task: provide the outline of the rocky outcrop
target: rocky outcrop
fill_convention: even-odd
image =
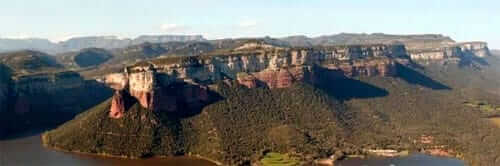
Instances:
[[[468,54],[479,57],[483,57],[490,56],[491,54],[489,50],[488,46],[486,42],[465,42],[463,43],[458,43],[456,44],[460,49],[463,54]]]
[[[457,47],[437,47],[439,48],[423,49],[419,49],[411,50],[410,49],[409,54],[412,60],[442,60],[449,59],[454,57],[457,58],[461,50]]]
[[[421,61],[430,61],[449,60],[453,60],[458,61],[465,58],[476,57],[483,57],[491,55],[487,46],[487,43],[483,42],[467,42],[463,43],[446,43],[430,45],[426,45],[421,47],[413,47],[407,50],[412,60]]]
[[[245,45],[229,52],[187,57],[178,57],[154,60],[129,67],[122,73],[111,74],[98,80],[118,91],[126,91],[139,102],[142,107],[155,111],[169,111],[174,112],[185,106],[192,107],[209,101],[208,86],[218,81],[228,80],[234,80],[249,88],[261,87],[276,88],[286,88],[297,82],[305,82],[314,83],[317,78],[322,77],[379,76],[393,76],[397,74],[396,67],[397,60],[402,63],[408,58],[403,45],[366,45],[340,46],[316,48],[294,48],[276,47],[259,43]],[[123,109],[122,92],[115,94],[110,117],[119,119]],[[323,68],[333,72],[318,72],[315,68]],[[336,76],[326,76],[326,73]]]
[[[0,136],[2,131],[1,127],[4,127],[5,134],[13,134],[24,131],[32,127],[51,127],[71,119],[76,115],[98,104],[111,97],[112,91],[108,87],[93,80],[84,80],[78,73],[72,72],[47,72],[43,73],[26,75],[17,75],[6,77],[11,81],[5,82],[0,77]]]
[[[265,86],[271,88],[285,88],[290,87],[293,83],[298,82],[314,82],[313,74],[311,68],[307,67],[295,67],[293,68],[282,69],[274,70],[266,70],[252,74],[252,76],[247,76],[243,78],[237,78],[238,82],[243,85],[247,86],[249,88],[253,88],[259,86]],[[255,87],[252,83],[248,84],[248,79],[254,78],[255,80],[249,81],[257,83]]]
[[[358,60],[353,62],[340,64],[334,64],[326,65],[326,68],[332,70],[339,70],[343,72],[345,76],[351,77],[354,76],[393,76],[397,74],[396,67],[396,61],[390,59],[386,59],[382,59],[362,60]],[[405,64],[408,62],[402,61],[398,61]]]
[[[119,118],[123,117],[124,114],[132,105],[134,98],[130,96],[127,91],[119,90],[120,91],[116,91],[113,97],[111,102],[112,104],[111,109],[110,107],[109,117],[114,118]]]
[[[14,78],[14,85],[15,83],[14,91],[20,93],[34,93],[45,92],[49,93],[55,91],[59,89],[68,89],[76,87],[80,87],[84,82],[83,78],[79,74],[75,72],[58,72],[60,73],[46,74],[48,73],[30,75],[20,76]]]
[[[31,112],[44,111],[50,111],[72,113],[78,113],[84,109],[90,107],[86,104],[94,104],[103,100],[109,92],[106,87],[94,81],[86,81],[77,72],[59,72],[55,73],[48,73],[28,75],[13,77],[13,82],[11,95],[12,97],[11,101],[13,110],[14,111],[20,114]]]

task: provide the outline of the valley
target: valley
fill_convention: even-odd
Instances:
[[[0,138],[42,126],[54,128],[41,134],[42,144],[47,148],[70,152],[129,158],[141,158],[183,156],[202,157],[223,165],[266,165],[263,159],[267,154],[284,154],[295,159],[302,165],[310,165],[323,159],[334,164],[352,156],[369,156],[368,151],[385,149],[416,152],[460,159],[469,165],[494,165],[499,163],[500,149],[497,141],[500,137],[500,128],[493,123],[500,114],[496,106],[500,105],[500,56],[497,50],[490,50],[485,42],[456,42],[449,37],[441,35],[340,34],[313,38],[294,36],[276,39],[272,38],[205,40],[157,41],[141,43],[123,46],[89,47],[51,55],[39,51],[25,50],[0,53]],[[487,109],[484,102],[492,106]]]

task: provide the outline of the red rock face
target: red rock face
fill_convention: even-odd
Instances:
[[[152,102],[150,106],[151,110],[156,111],[164,111],[171,112],[182,111],[182,109],[193,109],[198,108],[205,103],[209,101],[208,88],[200,85],[177,85],[177,86],[166,88],[158,88],[153,94],[152,98]]]
[[[310,71],[301,67],[286,69],[274,70],[268,70],[243,76],[238,77],[237,79],[240,84],[245,86],[249,88],[255,88],[259,86],[265,86],[271,88],[286,88],[297,82],[308,82],[312,83],[316,81],[316,77],[313,72]]]
[[[258,73],[254,74],[256,81],[262,82],[264,84],[268,87],[271,88],[285,88],[290,87],[293,83],[301,81],[312,81],[313,79],[310,73],[308,72],[306,73],[304,69],[299,67],[300,68],[282,69],[276,71],[272,70],[263,71]],[[252,82],[251,86],[246,86],[250,88],[254,87]],[[245,81],[247,82],[243,82],[244,85],[249,83],[248,82],[250,81]]]
[[[211,99],[208,94],[208,88],[204,86],[198,85],[177,85],[179,86],[167,87],[160,87],[156,88],[151,92],[133,92],[129,95],[127,91],[123,90],[116,91],[114,96],[113,96],[110,110],[109,117],[117,119],[122,118],[126,112],[133,104],[137,102],[144,108],[146,108],[152,111],[163,111],[172,112],[202,108],[200,107]]]
[[[257,78],[256,80],[255,76],[251,75],[246,75],[244,76],[239,76],[237,79],[239,83],[240,84],[247,87],[248,88],[256,88],[257,86]]]
[[[272,70],[267,70],[255,73],[239,76],[237,79],[240,84],[250,88],[258,87],[260,83],[270,88],[285,88],[289,87],[296,82],[304,82],[315,83],[320,78],[326,78],[330,80],[341,78],[344,76],[350,77],[357,76],[394,76],[397,74],[396,67],[396,63],[391,61],[371,61],[369,62],[365,62],[350,64],[346,64],[326,66],[323,70],[321,68],[317,68],[311,71],[300,67],[286,69]]]
[[[117,91],[113,97],[112,99],[110,111],[109,113],[109,117],[117,119],[122,117],[126,110],[125,106],[125,102],[123,98],[123,96],[120,92],[122,91]]]
[[[129,95],[126,91],[120,90],[121,91],[116,91],[113,97],[112,98],[111,107],[109,113],[109,117],[112,118],[117,119],[122,118],[128,109],[135,103],[134,98]]]
[[[203,105],[210,101],[209,91],[207,87],[191,81],[181,82],[177,82],[170,80],[166,81],[160,79],[165,77],[156,78],[155,71],[145,71],[134,73],[127,76],[117,75],[111,79],[106,79],[108,83],[114,83],[118,89],[123,88],[143,107],[152,111],[165,111],[169,112],[188,111],[201,109]],[[396,74],[396,67],[395,62],[385,59],[378,59],[374,60],[362,60],[341,64],[334,63],[324,66],[297,65],[299,66],[276,68],[269,68],[253,73],[242,73],[238,74],[236,79],[240,84],[250,88],[255,88],[259,86],[263,86],[271,88],[287,88],[298,82],[306,82],[314,84],[319,83],[317,80],[325,80],[329,83],[334,80],[352,76],[392,76]],[[126,110],[126,102],[123,102],[123,94],[117,93],[113,99],[110,113],[110,117],[115,118],[121,118]]]
[[[339,70],[343,72],[345,76],[349,77],[358,76],[381,76],[385,77],[390,76],[394,76],[397,74],[396,67],[396,63],[390,60],[374,60],[370,61],[362,61],[351,64],[332,65],[326,66],[327,69],[334,70]]]

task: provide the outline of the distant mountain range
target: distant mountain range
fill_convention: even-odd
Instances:
[[[0,39],[0,52],[5,52],[12,51],[29,49],[30,50],[36,50],[46,52],[52,54],[56,54],[65,52],[76,51],[86,48],[102,48],[107,49],[122,48],[147,42],[156,43],[162,43],[176,41],[180,42],[193,41],[203,41],[207,40],[200,35],[195,35],[191,36],[187,35],[160,35],[154,36],[148,35],[144,35],[138,37],[134,39],[121,39],[115,36],[96,36],[82,37],[72,38],[68,40],[57,43],[52,42],[47,39],[34,38],[26,39]]]
[[[456,42],[449,37],[439,34],[432,34],[410,35],[396,35],[380,33],[367,34],[363,33],[339,33],[341,34],[319,36],[319,37],[310,38],[306,36],[291,36],[279,39],[288,42],[292,46],[314,46],[321,45],[325,46],[332,45],[346,45],[369,44],[384,44],[403,43],[407,43],[412,42],[421,43],[424,41],[427,43],[433,43],[437,45],[449,43],[453,43]]]

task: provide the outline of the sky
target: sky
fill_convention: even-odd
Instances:
[[[458,41],[488,41],[491,48],[500,48],[500,0],[389,0],[253,0],[249,1],[237,0],[82,0],[0,0],[0,38],[27,38],[32,37],[47,38],[53,41],[61,41],[72,37],[112,35],[131,38],[141,35],[181,34],[186,35],[200,34],[209,39],[248,37],[261,37],[265,36],[280,37],[295,35],[305,35],[311,37],[341,33],[433,34],[441,34],[449,36]]]

